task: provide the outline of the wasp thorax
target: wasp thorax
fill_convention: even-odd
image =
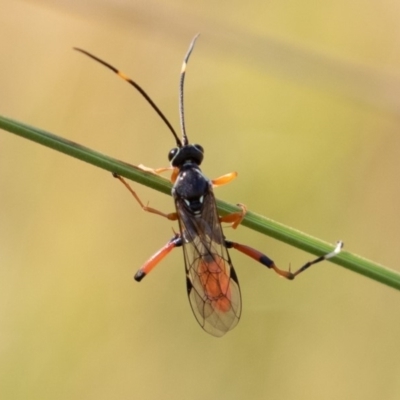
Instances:
[[[193,214],[200,214],[204,204],[204,200],[210,192],[210,182],[201,172],[199,168],[192,163],[188,162],[181,167],[177,180],[175,181],[172,193],[175,200],[179,200],[181,204]]]
[[[180,167],[184,164],[190,162],[195,164],[200,165],[203,159],[204,154],[204,150],[202,146],[197,144],[192,145],[186,145],[180,148],[175,148],[170,151],[168,155],[168,159],[173,167]]]

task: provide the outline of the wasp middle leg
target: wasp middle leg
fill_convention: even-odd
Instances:
[[[178,217],[176,212],[172,213],[166,213],[145,205],[143,203],[140,199],[136,193],[126,181],[126,180],[119,175],[115,173],[113,173],[113,177],[117,178],[129,191],[133,196],[139,204],[144,211],[158,215],[159,215],[173,221],[178,219]]]
[[[244,218],[247,212],[247,207],[240,203],[236,205],[241,208],[241,211],[234,212],[221,217],[221,215],[219,218],[220,222],[230,223],[232,228],[235,229],[238,227]]]

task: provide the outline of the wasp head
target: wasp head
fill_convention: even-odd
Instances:
[[[188,144],[181,147],[177,147],[172,149],[168,154],[168,158],[171,164],[171,166],[179,168],[186,163],[190,162],[195,164],[200,165],[203,159],[204,155],[204,150],[202,146],[197,144],[192,145]]]

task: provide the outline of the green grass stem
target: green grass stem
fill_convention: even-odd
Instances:
[[[76,158],[111,172],[114,172],[129,179],[159,191],[166,194],[171,194],[171,183],[167,180],[151,173],[146,172],[137,167],[102,154],[76,143],[55,135],[4,117],[0,117],[0,128]],[[295,247],[318,256],[328,253],[333,250],[334,246],[304,233],[252,212],[248,211],[243,221],[242,225]],[[400,289],[400,274],[381,265],[344,250],[329,261],[394,288]],[[217,199],[218,209],[221,215],[240,210],[237,206]]]

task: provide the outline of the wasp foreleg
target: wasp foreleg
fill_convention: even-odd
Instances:
[[[179,172],[179,169],[175,167],[168,167],[156,168],[156,169],[144,166],[145,165],[141,164],[138,167],[144,171],[152,173],[158,175],[164,172],[168,171],[172,171],[171,177],[170,179],[173,184],[175,182]]]
[[[237,177],[237,172],[232,172],[212,180],[212,183],[214,187],[220,186],[226,184],[230,182]]]
[[[161,261],[164,257],[168,255],[173,248],[177,247],[182,246],[182,239],[179,234],[176,234],[165,246],[156,253],[147,261],[145,263],[138,271],[135,275],[134,279],[139,282]]]
[[[233,242],[225,240],[225,244],[227,248],[234,248],[247,255],[269,268],[274,270],[278,274],[283,277],[287,279],[292,280],[299,274],[307,269],[312,265],[336,256],[340,252],[343,245],[343,241],[338,241],[335,249],[331,252],[308,262],[296,271],[295,272],[287,271],[279,269],[271,259],[264,254],[248,246]]]

